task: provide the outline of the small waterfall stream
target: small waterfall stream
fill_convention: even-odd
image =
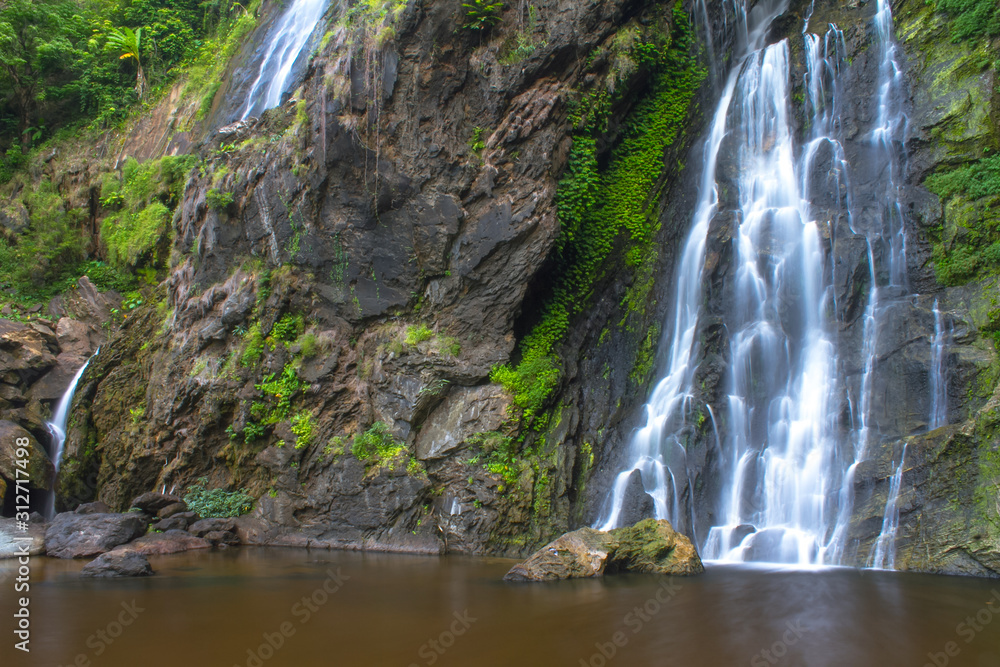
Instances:
[[[690,232],[678,264],[667,369],[645,407],[645,424],[633,435],[627,460],[595,526],[605,530],[619,526],[630,479],[637,470],[657,515],[694,536],[694,521],[681,507],[694,505],[685,445],[691,437],[695,373],[700,360],[698,329],[703,298],[703,269],[709,226],[719,210],[718,155],[724,139],[737,147],[733,256],[725,327],[729,340],[729,373],[725,404],[708,409],[714,429],[716,410],[725,414],[720,471],[723,479],[717,524],[710,528],[702,550],[706,559],[814,564],[841,563],[852,511],[854,473],[877,433],[872,424],[872,389],[877,367],[877,347],[887,308],[906,294],[906,243],[898,190],[907,121],[901,110],[901,79],[889,2],[879,0],[874,24],[880,61],[877,87],[872,92],[878,111],[868,145],[875,168],[877,212],[856,216],[840,124],[840,76],[847,66],[844,34],[833,24],[820,35],[803,28],[805,52],[804,106],[809,136],[797,147],[792,112],[790,45],[787,40],[764,46],[763,33],[786,3],[760,3],[748,14],[743,2],[731,13],[744,21],[744,54],[730,72],[706,139],[701,188]],[[813,211],[812,201],[821,198],[868,244],[869,294],[863,317],[861,377],[851,385],[840,376],[834,278],[830,255],[833,229],[820,229],[829,212]],[[892,567],[903,460],[896,470],[874,567]],[[849,404],[854,428],[839,429],[840,406]]]
[[[906,446],[904,445],[900,461],[891,479],[881,531],[876,541],[867,566],[877,569],[894,569],[895,559],[895,544],[899,520],[899,514],[898,501],[904,468],[906,453]]]
[[[55,512],[55,484],[58,477],[66,437],[67,423],[74,396],[79,382],[91,361],[100,352],[99,347],[89,359],[78,369],[64,393],[57,404],[51,419],[47,424],[52,436],[50,453],[55,470],[55,476],[53,480],[53,487],[46,501],[46,518],[51,518]]]
[[[300,55],[309,45],[314,32],[325,11],[327,0],[294,0],[269,32],[267,44],[260,59],[257,75],[251,86],[240,116],[242,120],[280,104],[282,95],[287,92],[294,66]]]
[[[929,418],[929,429],[935,429],[947,424],[947,379],[946,351],[951,335],[951,329],[945,325],[945,321],[936,299],[934,305],[935,331],[931,346],[931,355],[932,361],[930,381],[931,387],[931,408]]]

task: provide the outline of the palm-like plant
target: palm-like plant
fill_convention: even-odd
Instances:
[[[142,27],[134,31],[127,27],[111,29],[107,41],[109,45],[121,51],[120,60],[134,58],[137,64],[136,91],[139,98],[143,97],[146,87],[146,82],[140,58]]]

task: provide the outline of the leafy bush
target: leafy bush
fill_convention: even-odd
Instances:
[[[953,41],[958,42],[966,39],[980,37],[985,35],[992,36],[1000,35],[1000,7],[995,0],[937,0],[937,8],[948,14],[952,20],[951,29]]]
[[[405,337],[405,343],[410,346],[414,346],[421,342],[427,341],[434,336],[434,331],[422,323],[415,326],[408,326]]]
[[[255,499],[243,490],[235,491],[227,491],[223,489],[207,489],[207,478],[200,478],[195,484],[189,487],[183,499],[188,506],[188,508],[202,518],[221,518],[241,516],[251,510]]]
[[[213,210],[220,211],[226,210],[234,202],[234,195],[230,192],[221,191],[215,188],[211,188],[206,194],[206,202],[209,208]]]
[[[352,446],[352,452],[357,459],[364,462],[381,463],[395,458],[406,450],[405,445],[394,437],[388,426],[383,422],[377,421],[364,432],[355,435]]]
[[[470,3],[463,3],[462,6],[466,11],[465,19],[463,25],[464,29],[481,31],[493,26],[501,20],[501,14],[504,5],[502,1],[493,3],[488,0],[474,0]]]
[[[313,443],[315,425],[313,421],[313,413],[308,410],[302,410],[292,417],[291,422],[291,431],[296,437],[295,449],[302,449]]]

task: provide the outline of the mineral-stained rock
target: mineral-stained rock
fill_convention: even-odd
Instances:
[[[141,513],[109,514],[88,514],[82,515],[71,512],[57,514],[45,533],[45,546],[48,555],[61,558],[79,558],[93,556],[107,552],[119,545],[129,542],[145,533],[149,521]]]
[[[83,567],[80,574],[85,577],[124,577],[151,576],[154,572],[149,562],[144,555],[134,551],[115,551],[103,554]]]
[[[587,527],[565,534],[542,548],[523,562],[513,567],[503,579],[510,581],[539,581],[602,576],[607,573],[628,572],[675,575],[690,575],[702,573],[704,569],[696,550],[687,537],[674,531],[668,521],[647,519],[630,527],[604,532]]]

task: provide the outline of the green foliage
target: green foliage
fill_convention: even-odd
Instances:
[[[946,285],[961,285],[986,273],[1000,272],[1000,155],[984,157],[980,160],[952,170],[938,172],[926,178],[924,185],[945,202],[946,227],[933,241],[933,255],[937,280]]]
[[[944,200],[959,195],[972,199],[1000,196],[1000,154],[992,156],[987,156],[978,161],[962,167],[948,171],[938,172],[928,177],[924,183],[927,188]]]
[[[254,498],[244,491],[227,491],[223,489],[207,489],[207,478],[201,478],[193,485],[188,487],[184,500],[190,510],[194,512],[201,518],[226,517],[235,517],[249,512],[253,506]]]
[[[270,346],[273,350],[277,343],[289,343],[295,340],[304,332],[304,317],[300,314],[285,313],[273,326],[268,338]]]
[[[480,155],[485,148],[485,142],[483,136],[486,128],[479,127],[475,127],[469,142],[470,149],[476,156]]]
[[[319,351],[319,344],[318,337],[313,333],[306,333],[297,338],[296,343],[300,349],[301,356],[306,359],[314,357]]]
[[[254,322],[250,327],[244,338],[243,350],[240,357],[240,365],[244,367],[248,367],[256,365],[259,361],[263,353],[264,345],[264,339],[262,333],[260,322]]]
[[[1000,5],[994,0],[937,0],[937,8],[949,15],[953,42],[958,42],[966,39],[1000,35]]]
[[[405,445],[393,436],[388,425],[380,421],[376,421],[366,431],[355,434],[352,445],[352,452],[357,459],[367,463],[380,464],[388,462],[406,451]]]
[[[502,477],[507,487],[512,487],[517,483],[522,467],[522,463],[519,458],[519,447],[517,442],[512,438],[497,432],[484,432],[473,435],[468,439],[468,443],[474,447],[478,447],[485,457],[483,469],[495,475]],[[480,459],[478,455],[468,462],[473,465]]]
[[[434,334],[433,330],[422,323],[421,324],[408,326],[405,337],[405,341],[406,345],[413,346],[432,338]]]
[[[29,216],[29,226],[21,234],[7,238],[0,235],[0,294],[20,303],[35,303],[43,301],[71,286],[83,272],[83,239],[80,230],[88,214],[82,209],[66,210],[62,199],[48,180],[43,178],[34,191],[26,194],[23,202]]]
[[[597,157],[597,138],[602,135],[617,94],[605,90],[589,92],[571,114],[578,129],[571,149],[567,170],[557,189],[557,208],[561,229],[556,249],[556,276],[538,322],[520,344],[521,361],[515,366],[496,366],[490,376],[512,393],[526,420],[539,415],[561,378],[560,361],[555,350],[569,328],[571,320],[586,307],[595,283],[618,242],[626,243],[626,265],[636,270],[645,258],[657,227],[657,204],[665,150],[674,143],[685,122],[691,102],[705,75],[695,59],[693,28],[679,3],[673,12],[673,28],[669,37],[650,30],[645,36],[632,36],[618,47],[628,47],[632,61],[652,74],[651,88],[636,106],[624,129],[621,142],[613,151],[608,166],[601,171]]]
[[[296,369],[291,365],[286,365],[278,377],[271,373],[264,377],[260,384],[255,385],[256,389],[262,393],[267,402],[269,408],[267,413],[264,417],[264,423],[268,425],[274,424],[287,418],[290,410],[292,397],[301,389],[301,382],[298,377]]]
[[[501,14],[504,6],[504,2],[490,2],[490,0],[474,0],[469,3],[463,3],[462,6],[465,10],[465,17],[462,27],[468,30],[482,31],[491,27],[501,20]]]
[[[167,156],[140,164],[132,157],[123,164],[121,182],[116,185],[114,177],[102,180],[102,204],[122,209],[105,217],[101,226],[101,235],[108,249],[108,257],[113,264],[121,268],[135,268],[147,263],[155,265],[161,260],[156,251],[170,227],[173,211],[180,199],[188,173],[199,160],[195,155]]]
[[[210,209],[218,211],[223,211],[229,208],[234,200],[234,195],[230,192],[221,191],[215,188],[210,188],[206,194],[206,203]]]
[[[114,263],[120,266],[136,266],[148,259],[166,232],[171,218],[171,211],[160,202],[153,202],[137,213],[109,216],[103,221],[101,229],[103,238],[108,248],[108,257]],[[151,261],[155,261],[156,257],[152,256]]]
[[[302,410],[294,415],[291,420],[291,431],[296,436],[295,449],[302,449],[309,446],[313,442],[315,425],[313,421],[314,414],[310,410]]]
[[[76,123],[93,121],[102,127],[120,122],[145,93],[164,89],[184,69],[201,60],[213,61],[220,71],[246,34],[245,23],[256,24],[242,4],[229,0],[10,0],[0,5],[0,153],[17,144],[26,149],[52,136],[59,128]],[[239,32],[238,44],[230,44],[226,37]]]

